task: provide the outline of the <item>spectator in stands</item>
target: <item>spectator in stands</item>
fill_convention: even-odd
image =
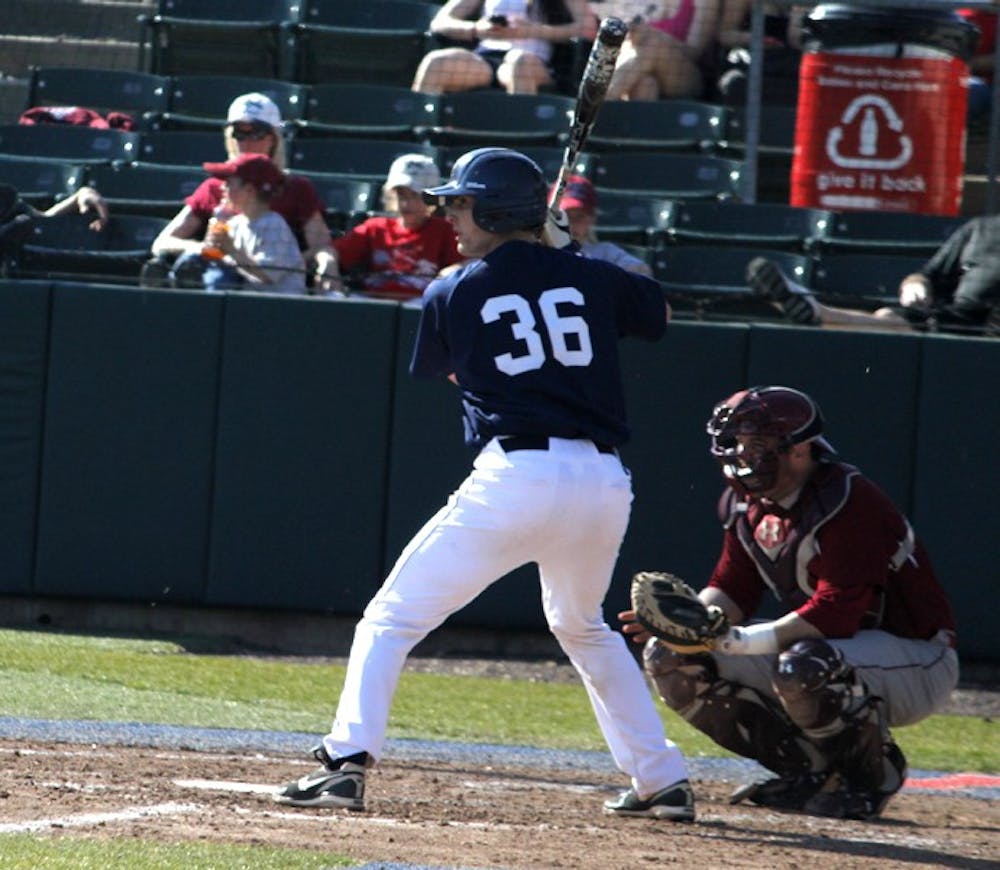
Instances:
[[[207,267],[200,274],[205,289],[222,290],[254,289],[265,293],[305,293],[305,263],[296,240],[285,219],[271,208],[270,203],[284,188],[285,175],[267,155],[245,153],[223,163],[204,163],[204,169],[223,183],[225,197],[237,212],[225,222],[214,221],[209,225],[203,248],[203,256],[212,251]]]
[[[993,100],[992,89],[997,33],[997,11],[965,8],[957,10],[959,14],[975,25],[980,31],[979,40],[969,64],[970,70],[968,106],[968,115],[970,123],[982,125],[989,118]]]
[[[879,308],[873,312],[823,305],[806,289],[787,278],[776,264],[764,258],[752,260],[747,269],[748,282],[755,293],[770,301],[791,321],[803,325],[890,328],[936,329],[954,332],[992,332],[991,318],[1000,298],[1000,214],[972,219],[957,229],[919,271],[902,278],[899,290],[899,305]]]
[[[266,154],[281,171],[286,169],[281,115],[275,103],[264,94],[248,93],[237,98],[229,108],[224,133],[227,154],[231,159],[243,153]],[[184,207],[168,224],[153,243],[152,253],[161,258],[185,254],[200,256],[203,238],[210,220],[223,202],[223,185],[221,179],[211,176],[186,199]],[[330,246],[330,233],[324,218],[324,206],[311,181],[300,176],[286,173],[284,189],[271,201],[271,208],[284,218],[295,235],[307,262],[311,261],[316,252]]]
[[[536,94],[541,87],[554,85],[555,79],[552,62],[555,43],[566,42],[576,37],[593,37],[593,16],[588,13],[586,0],[448,0],[431,22],[431,31],[437,35],[461,42],[474,43],[472,48],[450,47],[434,50],[424,58],[418,68],[412,86],[413,91],[436,94],[490,87],[501,87],[511,94]]]
[[[767,81],[764,98],[769,102],[784,105],[796,105],[798,83],[798,71],[801,60],[801,30],[803,16],[810,7],[798,5],[789,7],[778,3],[764,5],[764,58],[763,75]],[[718,66],[717,95],[722,102],[731,105],[745,105],[750,59],[752,0],[726,0],[722,3],[717,39]]]
[[[718,25],[719,0],[663,0],[659,4],[642,3],[638,14],[630,11],[636,4],[630,0],[606,0],[591,6],[600,17],[615,15],[629,22],[629,30],[608,89],[607,98],[611,100],[654,100],[660,98],[688,98],[701,99],[705,93],[705,70],[714,50],[714,40]]]
[[[104,229],[109,219],[108,207],[100,193],[93,187],[85,186],[44,210],[37,209],[22,199],[17,189],[10,185],[0,183],[0,256],[5,256],[17,250],[27,239],[36,220],[40,218],[51,217],[75,211],[82,215],[94,213],[89,228],[98,232]]]
[[[441,269],[461,261],[453,228],[446,219],[434,214],[435,207],[425,204],[421,191],[440,185],[440,173],[432,158],[419,154],[403,154],[392,163],[383,187],[383,204],[388,214],[373,216],[350,230],[316,255],[316,281],[321,290],[344,293],[343,274],[356,273],[363,295],[403,301],[419,297]]]
[[[559,206],[565,213],[569,221],[570,233],[575,241],[580,245],[581,251],[585,256],[610,262],[624,269],[646,275],[652,275],[652,268],[645,262],[614,243],[598,240],[595,230],[595,226],[598,216],[597,208],[598,202],[596,190],[591,182],[585,177],[577,175],[568,176],[564,192],[559,202]]]

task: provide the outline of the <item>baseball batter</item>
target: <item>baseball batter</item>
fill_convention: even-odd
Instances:
[[[317,771],[285,786],[275,799],[294,806],[363,808],[365,770],[381,756],[392,698],[407,655],[421,639],[506,573],[528,562],[538,563],[544,612],[551,630],[579,673],[615,762],[631,779],[631,788],[604,805],[609,813],[693,820],[694,801],[683,756],[665,734],[644,680],[622,638],[603,621],[602,606],[630,515],[633,489],[616,449],[628,439],[617,347],[621,335],[657,340],[665,330],[667,311],[660,286],[649,278],[538,243],[547,215],[547,184],[537,164],[515,150],[488,148],[468,152],[456,162],[449,182],[424,192],[429,201],[444,204],[463,253],[471,262],[428,287],[410,370],[415,376],[448,377],[461,389],[467,443],[478,450],[470,475],[408,544],[358,624],[333,727],[313,753],[322,765]]]
[[[692,654],[652,637],[646,644],[643,661],[665,703],[728,750],[757,760],[779,777],[738,790],[732,800],[835,817],[870,818],[879,815],[906,778],[906,762],[888,727],[916,723],[942,708],[957,683],[958,667],[952,610],[924,549],[910,525],[881,490],[854,467],[839,461],[823,433],[823,417],[811,397],[789,387],[767,386],[740,391],[717,405],[708,423],[712,451],[729,485],[720,502],[720,517],[725,530],[722,551],[708,584],[697,596],[708,608],[708,650]],[[787,612],[777,620],[740,625],[756,612],[764,592],[771,591]],[[631,610],[621,614],[626,632],[640,642],[649,638]]]

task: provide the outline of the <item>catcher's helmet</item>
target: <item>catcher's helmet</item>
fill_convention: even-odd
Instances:
[[[710,453],[721,463],[723,473],[729,482],[751,493],[765,491],[773,487],[777,475],[779,454],[785,453],[795,444],[811,441],[819,453],[835,453],[834,449],[822,435],[824,422],[820,408],[814,400],[803,392],[785,386],[758,386],[738,392],[716,405],[706,427],[711,439]],[[777,438],[777,446],[765,445],[762,439]],[[737,436],[743,436],[742,444]]]
[[[536,230],[544,225],[547,212],[547,186],[542,172],[536,163],[519,152],[504,148],[481,148],[463,154],[455,163],[449,180],[443,185],[423,190],[425,202],[436,205],[441,198],[448,199],[460,196],[474,197],[473,219],[477,226],[488,232],[504,234],[520,230]]]

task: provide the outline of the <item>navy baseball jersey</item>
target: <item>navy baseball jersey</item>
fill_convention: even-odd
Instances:
[[[666,305],[658,282],[608,264],[525,241],[510,241],[427,288],[410,371],[417,376],[455,375],[462,392],[467,443],[477,447],[500,435],[541,435],[565,438],[585,438],[614,447],[626,443],[628,436],[617,344],[620,337],[631,335],[654,341],[666,330]]]

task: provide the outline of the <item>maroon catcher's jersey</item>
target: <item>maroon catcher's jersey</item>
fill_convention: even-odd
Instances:
[[[860,630],[877,628],[903,638],[931,639],[941,629],[954,632],[955,624],[950,605],[924,549],[906,520],[882,490],[853,467],[843,463],[823,462],[804,488],[795,504],[787,509],[767,500],[739,495],[729,488],[720,499],[720,516],[725,528],[723,549],[709,583],[725,592],[748,618],[757,610],[764,590],[769,588],[789,611],[794,610],[830,639],[851,637]]]

